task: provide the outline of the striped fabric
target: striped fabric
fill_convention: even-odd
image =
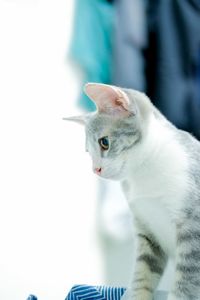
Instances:
[[[37,297],[33,295],[28,295],[30,296],[26,299],[29,300],[37,300]]]
[[[126,289],[125,288],[113,287],[99,286],[79,285],[75,285],[71,290],[65,299],[66,300],[120,300]],[[161,291],[157,291],[154,297],[154,300],[167,300],[167,292]],[[34,295],[30,295],[27,299],[28,300],[36,300],[38,299]]]
[[[65,300],[113,300],[120,300],[121,296],[122,296],[125,290],[125,288],[108,287],[102,286],[95,286],[81,285],[77,285],[73,287],[68,295]]]
[[[113,287],[99,286],[79,285],[75,285],[71,290],[65,300],[120,300],[126,289],[125,288]],[[157,291],[154,296],[154,300],[167,300],[167,292],[165,291]]]

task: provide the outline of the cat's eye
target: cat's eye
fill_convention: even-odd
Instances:
[[[103,137],[98,140],[98,141],[101,148],[101,150],[105,151],[109,149],[109,141],[108,137]]]

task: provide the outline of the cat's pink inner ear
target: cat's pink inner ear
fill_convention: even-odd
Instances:
[[[87,83],[84,88],[85,92],[88,96],[90,98],[94,101],[97,107],[100,112],[113,113],[128,112],[129,110],[129,100],[127,95],[119,88],[112,86],[103,84],[91,83]]]

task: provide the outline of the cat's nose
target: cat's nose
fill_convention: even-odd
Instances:
[[[98,175],[100,175],[102,170],[101,166],[100,168],[94,168],[94,172]]]

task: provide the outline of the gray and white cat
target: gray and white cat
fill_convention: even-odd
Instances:
[[[69,119],[85,124],[86,134],[86,148],[92,159],[94,172],[103,178],[116,180],[120,181],[131,211],[134,217],[134,224],[137,243],[136,252],[136,263],[132,281],[125,298],[132,300],[152,300],[154,291],[166,266],[169,257],[174,261],[175,269],[175,276],[172,288],[167,300],[193,300],[200,299],[200,143],[189,134],[176,128],[156,109],[146,95],[138,91],[101,84],[90,83],[85,86],[85,93],[93,100],[97,107],[97,111],[88,115]]]

